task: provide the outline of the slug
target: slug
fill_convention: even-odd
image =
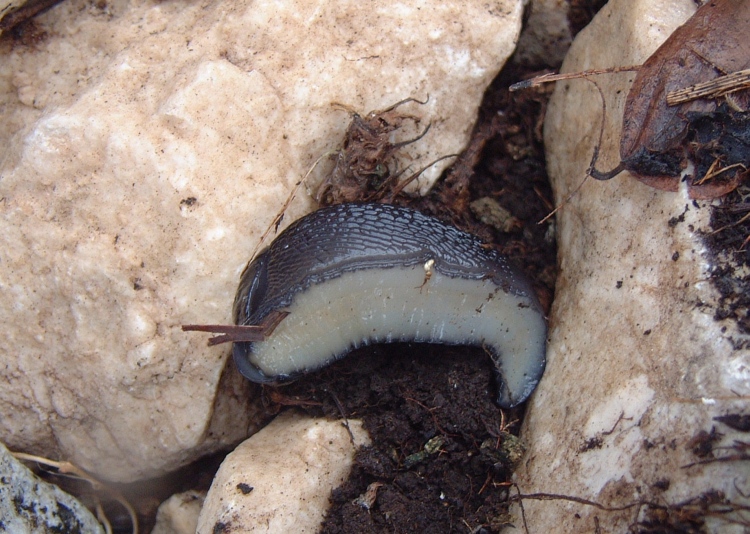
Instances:
[[[416,342],[484,347],[494,361],[499,405],[508,409],[526,400],[538,384],[545,367],[546,324],[542,308],[529,281],[501,255],[484,247],[477,238],[414,210],[383,204],[348,204],[320,209],[293,223],[247,266],[242,275],[234,304],[234,320],[237,325],[265,325],[265,335],[246,338],[234,337],[233,357],[242,375],[255,382],[280,382],[316,370],[342,357],[354,348],[375,343]]]

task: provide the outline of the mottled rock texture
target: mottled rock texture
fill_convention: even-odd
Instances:
[[[160,505],[156,517],[156,522],[150,534],[195,534],[197,530],[198,519],[207,493],[194,490],[190,490],[182,493],[174,494]]]
[[[545,492],[592,500],[611,508],[645,500],[658,505],[674,505],[716,490],[729,500],[747,505],[750,471],[746,462],[712,462],[686,467],[696,462],[730,454],[732,450],[710,452],[711,447],[731,446],[736,439],[747,441],[747,436],[712,419],[730,413],[746,413],[750,391],[750,352],[733,346],[739,335],[731,321],[714,321],[712,304],[718,296],[707,280],[709,265],[699,232],[709,225],[710,206],[689,200],[685,192],[671,193],[652,189],[625,173],[607,182],[588,181],[568,199],[584,178],[599,132],[603,105],[594,85],[582,80],[558,83],[545,122],[548,167],[558,204],[566,203],[557,215],[560,272],[551,317],[547,371],[529,406],[523,435],[531,448],[516,478],[522,493]],[[642,63],[697,8],[691,0],[611,0],[576,39],[562,67],[565,72]],[[622,532],[637,521],[685,520],[686,514],[672,516],[649,505],[618,511],[609,511],[557,498],[549,501],[524,500],[524,510],[530,532]],[[619,140],[624,102],[635,73],[597,76],[596,81],[606,98],[607,112],[599,169],[611,169],[619,160]],[[713,427],[724,436],[710,443],[708,455],[701,456],[699,432],[710,434]],[[707,517],[707,530],[729,532],[734,529],[722,519]]]
[[[90,511],[76,499],[56,486],[43,481],[11,454],[4,445],[0,442],[0,531],[16,534],[47,534],[51,532],[84,532],[92,534],[102,534],[106,531]]]
[[[217,532],[217,525],[224,525],[224,530],[238,533],[259,531],[279,533],[288,532],[311,533],[317,532],[327,510],[331,491],[346,480],[353,463],[356,448],[370,444],[370,439],[359,420],[348,420],[348,430],[341,421],[330,421],[297,414],[291,411],[283,414],[259,432],[241,444],[224,460],[211,486],[199,519],[198,532]]]
[[[514,56],[514,61],[525,65],[546,66],[556,68],[561,64],[572,41],[572,34],[569,20],[570,0],[531,0],[527,8],[528,16],[518,42],[517,50]]]
[[[482,94],[512,51],[520,29],[522,1],[468,2],[368,2],[281,1],[184,2],[67,0],[37,18],[36,25],[47,34],[32,42],[5,40],[0,68],[0,270],[2,333],[0,376],[0,434],[12,447],[69,460],[108,479],[131,480],[168,471],[212,450],[240,441],[252,430],[253,409],[248,402],[249,387],[232,370],[219,385],[230,347],[207,348],[205,336],[181,332],[181,323],[227,323],[239,273],[294,186],[320,157],[340,146],[350,116],[334,102],[361,112],[385,108],[404,98],[430,99],[426,105],[409,104],[402,109],[421,120],[395,135],[395,142],[432,125],[429,135],[404,151],[401,165],[416,169],[435,158],[460,151],[468,138]],[[312,207],[303,189],[285,218],[284,225]],[[313,186],[333,164],[325,156],[310,178]],[[423,189],[439,175],[440,165],[427,170],[419,186]]]

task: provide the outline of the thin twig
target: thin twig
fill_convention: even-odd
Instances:
[[[198,325],[194,324],[182,325],[182,331],[196,331],[222,334],[208,339],[208,346],[212,346],[228,342],[252,342],[263,341],[268,338],[283,320],[289,315],[289,311],[278,310],[274,310],[267,315],[258,325]]]
[[[545,501],[562,500],[591,506],[604,511],[621,511],[630,509],[636,506],[647,505],[655,505],[655,503],[651,503],[644,501],[638,501],[619,506],[606,506],[600,503],[579,497],[573,496],[549,493],[543,493],[523,494],[519,493],[508,498],[509,502],[520,502],[525,499],[530,500],[538,500]]]
[[[610,171],[604,172],[598,171],[595,167],[598,159],[600,148],[603,138],[606,121],[606,100],[602,91],[598,84],[594,80],[585,79],[593,84],[600,96],[602,103],[602,118],[600,126],[599,138],[593,152],[589,167],[586,172],[586,175],[574,190],[570,192],[563,202],[536,224],[543,224],[573,198],[579,191],[590,176],[598,180],[606,180],[612,178],[622,170],[622,163]]]
[[[681,468],[686,469],[695,466],[699,465],[703,465],[715,463],[723,463],[739,461],[745,461],[750,460],[750,455],[744,454],[739,454],[735,455],[727,456],[716,458],[712,458],[695,462],[681,466]]]
[[[701,180],[697,182],[697,185],[701,185],[707,181],[729,170],[736,168],[742,168],[743,170],[747,170],[747,168],[744,164],[740,163],[736,163],[722,168],[717,169],[721,162],[720,159],[716,159],[709,169],[706,174]]]
[[[283,220],[286,211],[293,200],[302,184],[306,182],[312,172],[322,160],[333,155],[337,151],[328,151],[323,154],[313,162],[310,168],[302,179],[298,181],[279,212],[265,231],[261,237],[251,255],[250,260],[254,259],[258,251],[272,230],[276,233]]]
[[[343,420],[343,425],[346,429],[349,435],[351,444],[356,446],[356,445],[353,433],[350,427],[348,419],[346,413],[342,404],[334,392],[329,390],[328,392],[333,399],[338,409]]]
[[[397,185],[394,190],[389,196],[389,200],[392,201],[403,189],[417,178],[426,170],[433,165],[445,159],[453,157],[459,157],[459,154],[450,154],[448,155],[442,156],[426,165],[414,173],[408,178],[402,182]]]
[[[564,73],[554,74],[550,73],[538,76],[513,84],[509,87],[509,91],[512,92],[538,86],[547,83],[566,80],[584,78],[595,75],[619,73],[621,72],[638,71],[642,65],[632,65],[634,66],[614,67],[603,69],[594,69],[570,73]]]

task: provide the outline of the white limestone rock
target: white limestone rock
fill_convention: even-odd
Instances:
[[[589,179],[557,214],[560,275],[550,319],[550,339],[546,373],[530,403],[523,432],[530,449],[516,477],[521,493],[550,493],[574,496],[614,508],[641,500],[664,504],[677,504],[712,490],[722,491],[729,500],[747,505],[750,471],[746,462],[717,462],[685,467],[701,459],[692,453],[691,438],[714,427],[725,436],[714,447],[733,445],[735,439],[747,441],[747,436],[713,420],[714,416],[747,412],[750,393],[750,350],[735,350],[729,338],[742,338],[731,321],[714,322],[712,305],[717,296],[707,279],[709,266],[698,231],[707,227],[710,210],[706,203],[693,203],[684,192],[672,193],[652,189],[626,173],[604,183]],[[642,63],[697,8],[692,0],[611,0],[576,39],[562,68],[568,72]],[[603,106],[594,86],[582,80],[558,83],[546,117],[545,136],[548,166],[558,205],[583,181],[598,135]],[[647,508],[610,512],[566,500],[534,501],[524,500],[525,516],[530,532],[625,532],[636,518],[645,519]],[[623,106],[635,73],[596,77],[607,101],[607,117],[599,169],[611,169],[619,160],[619,143]],[[706,527],[712,532],[742,532],[742,528],[709,516]],[[516,526],[523,524],[517,512]]]
[[[188,491],[173,495],[159,506],[156,517],[156,522],[150,534],[195,534],[197,530],[198,520],[207,493],[193,490]]]
[[[428,104],[404,106],[404,111],[422,117],[418,130],[431,123],[429,135],[405,150],[402,163],[415,169],[439,156],[459,152],[468,138],[483,93],[513,49],[520,27],[522,0],[483,2],[370,2],[249,1],[180,3],[115,0],[99,3],[68,0],[36,19],[49,36],[32,47],[4,42],[0,67],[0,251],[1,316],[3,324],[0,405],[0,436],[13,447],[69,460],[107,479],[128,480],[157,475],[247,436],[253,419],[247,388],[232,371],[225,391],[218,384],[230,347],[207,348],[204,335],[182,333],[179,325],[191,323],[228,323],[239,273],[294,186],[319,157],[339,146],[350,117],[331,103],[340,103],[362,112],[384,108],[406,97],[428,98]],[[301,193],[296,206],[287,213],[285,225],[312,206]],[[447,161],[427,171],[420,186],[424,191]],[[324,160],[311,179],[319,179],[332,162]]]
[[[75,498],[54,485],[40,479],[12,455],[4,445],[0,442],[0,531],[16,534],[47,534],[53,532],[83,532],[93,534],[104,534],[104,529],[91,512]]]
[[[270,533],[310,533],[317,532],[328,508],[331,491],[345,481],[353,464],[356,448],[370,444],[370,438],[359,420],[348,420],[351,436],[342,421],[331,421],[312,418],[289,411],[278,417],[259,432],[238,446],[223,462],[212,483],[199,518],[197,533],[209,533],[221,530],[239,533],[259,531]]]

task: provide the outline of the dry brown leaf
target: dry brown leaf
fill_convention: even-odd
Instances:
[[[608,179],[627,169],[645,184],[664,190],[677,191],[682,171],[692,162],[693,168],[687,178],[691,198],[711,198],[723,195],[734,189],[747,174],[750,158],[750,123],[747,111],[750,100],[750,91],[742,89],[718,100],[699,98],[674,106],[667,104],[667,94],[750,67],[750,0],[714,0],[706,3],[682,26],[676,30],[639,70],[626,102],[620,148],[621,165],[608,173],[592,169],[592,176],[598,179]]]

